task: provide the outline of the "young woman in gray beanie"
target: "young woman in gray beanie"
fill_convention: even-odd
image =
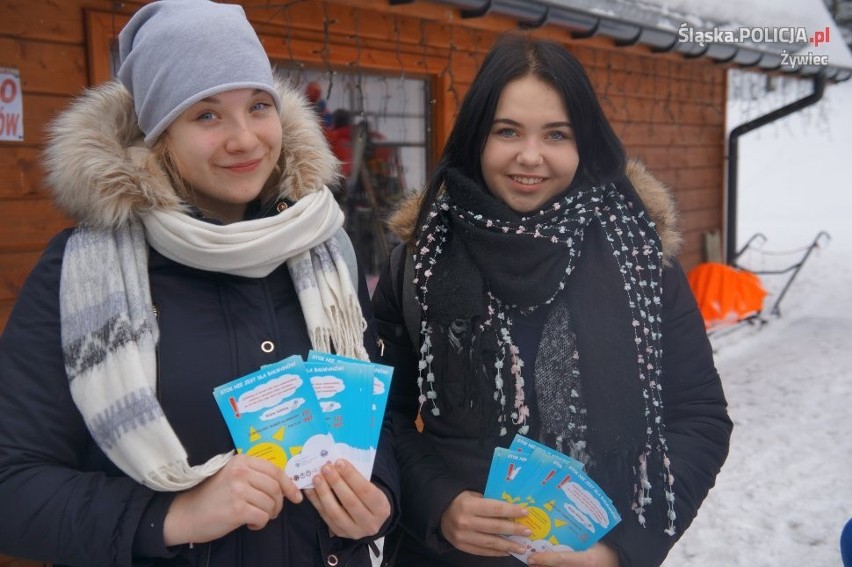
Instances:
[[[202,0],[163,0],[141,7],[118,37],[121,63],[117,80],[88,91],[54,122],[46,152],[47,178],[58,206],[78,224],[54,237],[23,287],[0,342],[0,503],[0,553],[65,565],[291,565],[370,566],[370,544],[395,524],[400,476],[386,435],[382,435],[371,480],[365,478],[346,460],[327,464],[304,496],[278,466],[260,458],[234,453],[232,440],[212,395],[212,388],[294,354],[306,355],[311,348],[366,360],[376,351],[366,286],[343,228],[343,215],[326,185],[335,180],[338,165],[307,102],[294,90],[274,80],[270,63],[241,7]]]

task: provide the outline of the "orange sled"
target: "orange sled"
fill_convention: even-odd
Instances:
[[[690,286],[695,296],[707,329],[730,325],[757,315],[763,309],[763,301],[767,293],[754,273],[719,263],[703,263],[692,269],[687,276]]]

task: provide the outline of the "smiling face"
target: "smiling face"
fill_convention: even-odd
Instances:
[[[257,198],[274,169],[281,152],[282,130],[278,113],[271,95],[263,90],[239,89],[220,93],[197,102],[186,110],[167,128],[165,140],[170,156],[182,178],[191,189],[191,201],[207,215],[226,223],[242,220],[248,203]]]
[[[519,213],[534,212],[551,199],[564,191],[573,180],[579,165],[579,157],[570,118],[559,94],[547,83],[531,75],[506,83],[500,95],[491,129],[488,135],[481,157],[482,176],[491,193],[510,208]]]

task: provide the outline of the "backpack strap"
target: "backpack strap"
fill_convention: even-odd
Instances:
[[[415,293],[413,256],[406,247],[404,257],[405,257],[404,274],[402,289],[402,308],[403,318],[411,340],[412,347],[415,352],[419,352],[420,347],[421,307]]]
[[[413,350],[419,353],[420,343],[420,305],[417,299],[413,282],[414,274],[413,255],[407,245],[401,244],[392,250],[390,258],[390,272],[392,276],[392,286],[395,296],[399,299],[405,328],[408,334]]]

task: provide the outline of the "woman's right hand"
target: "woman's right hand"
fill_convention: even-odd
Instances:
[[[444,537],[454,546],[460,550],[472,554],[486,556],[505,556],[512,552],[521,554],[526,552],[525,547],[504,537],[510,535],[527,536],[531,535],[531,529],[513,520],[527,516],[526,508],[495,499],[484,498],[480,493],[466,491],[459,494],[441,516],[441,530]]]
[[[203,543],[217,539],[244,525],[254,530],[262,529],[270,520],[277,518],[283,507],[284,497],[294,503],[300,503],[303,497],[300,491],[278,466],[264,459],[238,454],[233,457],[221,470],[198,485],[177,495],[170,506],[164,521],[164,540],[166,547],[188,543]]]

